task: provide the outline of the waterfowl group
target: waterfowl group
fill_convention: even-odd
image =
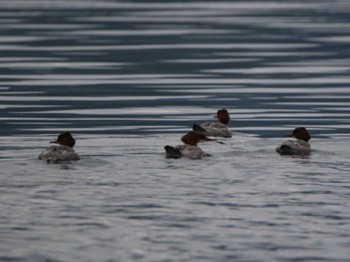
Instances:
[[[230,115],[226,109],[219,109],[215,117],[219,120],[216,122],[205,122],[199,125],[195,124],[192,127],[193,131],[189,132],[181,138],[183,144],[173,147],[168,145],[164,146],[166,158],[172,158],[176,159],[184,157],[192,159],[200,159],[209,155],[198,146],[198,143],[206,141],[217,141],[208,137],[215,137],[230,138],[232,137],[232,133],[228,126],[230,119]],[[291,135],[288,135],[293,138],[287,140],[275,149],[281,155],[306,155],[310,154],[311,150],[310,144],[308,142],[312,138],[305,127],[299,127],[294,129]]]
[[[229,130],[228,126],[230,119],[230,115],[226,109],[219,109],[215,117],[219,121],[215,122],[205,122],[199,125],[195,124],[192,127],[193,130],[189,132],[181,138],[183,144],[173,147],[168,145],[164,146],[166,158],[178,158],[185,157],[191,159],[200,159],[209,155],[201,149],[198,145],[198,143],[208,141],[218,141],[208,137],[216,137],[231,138],[233,133]]]
[[[232,137],[232,133],[228,128],[230,117],[228,112],[225,108],[217,111],[217,116],[218,122],[213,123],[207,122],[203,123],[200,125],[194,124],[192,127],[193,130],[184,135],[181,139],[183,144],[173,147],[168,145],[164,146],[166,158],[173,158],[177,159],[183,157],[191,159],[200,159],[209,155],[199,147],[198,143],[210,141],[218,141],[213,138],[209,138],[209,136],[216,137],[225,137],[227,138]]]
[[[192,130],[180,138],[183,143],[174,147],[169,145],[165,145],[165,157],[176,159],[182,158],[199,159],[210,155],[198,146],[198,143],[212,141],[218,141],[214,138],[209,137],[215,137],[232,138],[232,133],[228,126],[230,119],[230,115],[226,109],[219,109],[216,116],[219,121],[212,123],[206,122],[199,125],[195,124],[192,126]],[[47,163],[59,163],[69,161],[75,161],[80,159],[79,155],[74,150],[75,140],[69,131],[59,134],[56,140],[49,142],[55,144],[47,148],[39,155],[38,159],[47,161]],[[312,151],[309,142],[311,136],[305,127],[299,127],[294,129],[290,135],[291,139],[284,141],[281,145],[276,148],[276,152],[282,155],[308,155]]]

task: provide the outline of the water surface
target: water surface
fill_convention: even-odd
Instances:
[[[97,1],[0,0],[0,162],[2,173],[0,180],[0,261],[347,261],[350,255],[349,170],[348,150],[350,99],[349,78],[350,5],[347,0],[325,1]],[[213,120],[213,116],[219,108],[227,108],[231,114],[234,137],[221,143],[202,144],[211,157],[198,161],[165,159],[163,148],[165,144],[176,145],[193,124]],[[49,165],[35,158],[61,131],[71,131],[77,139],[76,151],[82,156],[80,162],[58,165]],[[311,132],[313,153],[308,157],[279,157],[274,149],[295,126],[306,126]]]

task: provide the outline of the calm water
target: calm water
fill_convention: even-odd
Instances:
[[[95,0],[52,1],[46,0],[0,0],[0,166],[0,261],[348,261],[350,256],[350,163],[349,159],[350,95],[350,2],[346,0],[330,1],[103,1]],[[217,109],[227,107],[232,117],[231,127],[237,134],[222,144],[203,144],[203,148],[213,157],[199,161],[164,159],[164,144],[177,145],[180,137],[192,124],[211,120]],[[83,157],[80,162],[64,165],[48,165],[35,158],[60,131],[71,131],[77,139],[76,151]],[[313,152],[309,157],[281,157],[273,151],[292,127],[304,125],[311,131]]]

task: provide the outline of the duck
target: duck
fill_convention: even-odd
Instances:
[[[200,133],[194,132],[195,131],[191,131],[181,137],[182,144],[175,147],[174,147],[167,145],[164,148],[166,152],[166,158],[171,158],[178,159],[184,157],[195,160],[197,159],[201,159],[210,155],[208,154],[197,145],[198,143],[208,141],[214,141],[215,139],[208,138],[208,137]]]
[[[191,127],[195,132],[204,134],[208,136],[221,137],[226,138],[230,138],[232,137],[232,133],[228,127],[230,119],[230,116],[228,112],[225,108],[218,110],[216,115],[215,117],[219,121],[215,122],[205,122],[199,125],[195,124]]]
[[[309,143],[311,136],[305,127],[298,127],[293,130],[291,135],[287,135],[289,136],[295,138],[284,141],[280,146],[278,146],[275,151],[281,155],[307,155],[311,153],[311,147]]]
[[[59,134],[56,140],[49,142],[56,144],[48,147],[39,155],[38,159],[47,161],[47,163],[58,163],[66,161],[76,161],[80,159],[79,155],[75,152],[73,148],[75,144],[75,140],[71,134],[70,132],[65,132],[60,134]]]

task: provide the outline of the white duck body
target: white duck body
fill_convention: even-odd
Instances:
[[[301,155],[306,155],[310,154],[311,150],[311,147],[309,143],[303,140],[299,139],[291,139],[285,141],[279,146],[276,149],[277,152],[283,155],[294,155],[292,154]]]
[[[200,159],[209,155],[198,146],[194,145],[183,144],[181,145],[176,146],[176,150],[177,149],[181,152],[182,156],[192,159]]]
[[[62,145],[54,145],[47,148],[39,155],[38,159],[40,160],[44,160],[49,162],[72,161],[76,161],[80,159],[79,155],[74,151],[74,149],[68,146]]]
[[[203,123],[199,126],[206,130],[208,136],[221,137],[227,138],[231,138],[232,137],[232,133],[229,129],[228,126],[222,123],[218,122],[213,123],[209,122],[204,122],[206,123]]]

